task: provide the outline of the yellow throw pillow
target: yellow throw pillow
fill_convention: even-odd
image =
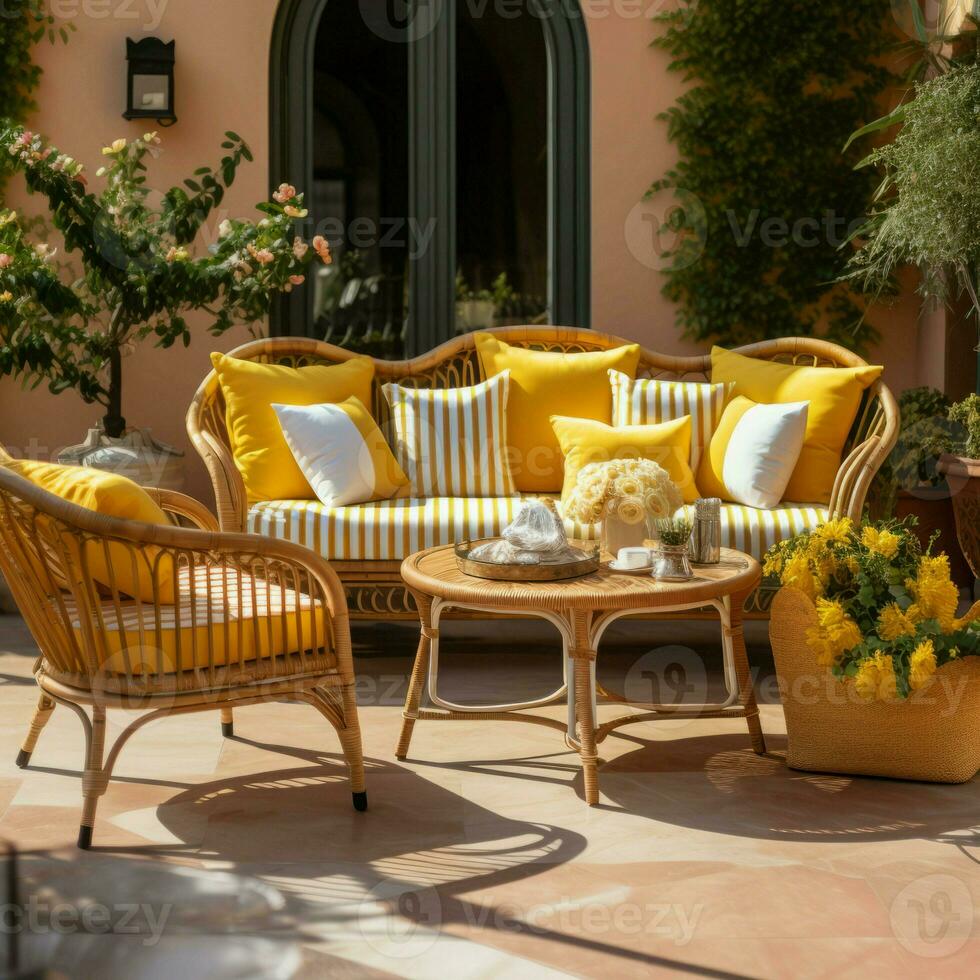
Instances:
[[[315,365],[299,368],[258,363],[215,353],[210,356],[225,399],[226,422],[235,463],[242,476],[249,501],[297,499],[313,499],[315,494],[294,458],[281,429],[273,404],[305,406],[341,402],[354,396],[367,406],[371,406],[374,366],[371,358],[359,357],[338,365]]]
[[[44,490],[68,502],[110,517],[152,524],[169,524],[166,514],[139,485],[124,477],[96,469],[14,459],[1,460],[7,468]],[[147,602],[171,604],[176,600],[172,564],[166,560],[161,562],[157,576],[158,593],[154,595],[152,568],[161,550],[146,545],[138,552],[123,544],[110,544],[107,553],[102,543],[94,541],[87,546],[87,561],[93,580],[110,589],[113,583],[120,592]],[[133,558],[135,554],[137,558],[135,569]]]
[[[611,368],[634,378],[639,363],[640,347],[634,344],[607,351],[568,354],[536,351],[510,345],[486,333],[476,333],[475,341],[484,377],[489,378],[509,369],[511,378],[508,406],[508,434],[511,473],[517,490],[525,492],[550,492],[562,485],[562,459],[557,439],[551,425],[551,416],[574,416],[608,424],[612,422],[612,403],[608,372]]]
[[[698,499],[699,493],[689,463],[691,436],[691,416],[655,425],[614,427],[588,419],[555,416],[550,420],[564,457],[565,472],[562,499],[566,500],[575,487],[579,471],[588,464],[616,459],[648,459],[659,463],[679,489],[686,504]]]
[[[319,500],[329,507],[341,507],[391,498],[407,488],[409,481],[393,455],[381,431],[364,405],[354,396],[340,403],[309,406],[273,405],[288,445],[297,463]]]
[[[883,370],[882,366],[867,366],[855,368],[826,368],[790,365],[748,357],[716,347],[712,351],[712,383],[734,382],[734,393],[764,404],[808,402],[809,406],[805,441],[798,462],[784,494],[785,501],[828,504],[841,462],[842,451],[860,406],[863,392],[879,378]]]

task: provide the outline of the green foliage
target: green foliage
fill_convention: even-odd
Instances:
[[[41,70],[33,61],[31,53],[33,46],[47,36],[48,40],[67,42],[70,31],[75,29],[73,24],[57,28],[54,18],[48,13],[43,0],[2,0],[0,8],[0,76],[3,80],[0,90],[0,118],[9,118],[22,123],[36,107],[33,96],[41,75]],[[2,190],[10,172],[6,161],[0,158],[0,200],[2,200]]]
[[[826,317],[825,335],[859,349],[874,338],[871,329],[861,321],[861,299],[848,284],[837,283],[846,262],[840,249],[851,225],[865,214],[876,181],[866,172],[854,172],[857,155],[840,151],[851,131],[875,114],[875,101],[892,77],[876,60],[889,42],[888,0],[825,0],[821,4],[719,0],[681,0],[680,9],[654,17],[666,30],[654,43],[672,55],[672,68],[694,84],[664,116],[681,161],[651,188],[650,196],[671,190],[682,204],[692,196],[705,208],[678,208],[666,222],[679,236],[667,257],[665,295],[679,305],[678,320],[686,336],[699,341],[715,339],[730,345],[789,335],[814,334]]]
[[[84,400],[107,406],[106,431],[117,436],[124,423],[120,413],[122,355],[138,342],[152,336],[162,348],[192,340],[185,314],[196,309],[211,315],[211,332],[218,335],[235,324],[253,324],[266,316],[274,296],[300,285],[315,254],[330,262],[326,241],[316,237],[312,248],[294,233],[296,222],[307,216],[302,196],[288,184],[256,208],[265,215],[260,221],[236,220],[221,222],[206,256],[194,257],[189,246],[235,177],[239,164],[252,156],[238,134],[228,132],[223,146],[227,152],[217,169],[201,168],[180,188],[169,189],[157,203],[146,185],[146,164],[160,141],[154,132],[132,142],[122,139],[102,149],[108,163],[96,175],[106,181],[101,195],[89,193],[82,164],[9,121],[0,123],[0,152],[22,172],[29,190],[46,197],[54,226],[61,232],[68,252],[77,254],[83,270],[80,278],[65,282],[52,262],[53,250],[46,242],[34,243],[14,212],[0,211],[0,374],[17,376],[36,386],[46,381],[52,393],[76,388]]]
[[[952,447],[955,451],[969,458],[980,459],[980,395],[973,394],[952,407],[949,412],[949,420],[962,426],[963,432],[959,442]]]
[[[914,98],[901,107],[901,128],[893,142],[872,151],[860,165],[880,168],[883,174],[870,220],[862,232],[863,244],[852,260],[852,275],[874,289],[881,289],[900,265],[915,265],[922,270],[920,293],[943,300],[948,297],[950,281],[958,279],[973,293],[980,253],[980,111],[980,65],[956,66],[946,73],[916,85]]]
[[[692,524],[688,519],[676,518],[661,518],[656,521],[656,527],[661,542],[668,546],[679,546],[687,544],[692,532]]]

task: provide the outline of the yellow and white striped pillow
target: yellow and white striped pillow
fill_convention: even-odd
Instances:
[[[722,383],[715,384],[647,379],[634,380],[622,372],[609,370],[613,401],[613,426],[661,424],[687,416],[691,417],[692,430],[690,463],[693,471],[697,472],[701,456],[709,444],[721,417],[733,385]]]
[[[412,495],[418,497],[509,497],[515,493],[507,450],[507,408],[510,374],[506,371],[476,386],[441,390],[420,390],[389,383],[382,388],[392,410],[395,455],[410,479]]]

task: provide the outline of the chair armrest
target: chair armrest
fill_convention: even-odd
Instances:
[[[215,516],[201,503],[192,497],[176,491],[159,488],[145,488],[147,493],[165,513],[185,518],[191,522],[196,528],[207,531],[219,531],[219,524]]]

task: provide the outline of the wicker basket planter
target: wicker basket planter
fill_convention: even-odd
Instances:
[[[959,784],[972,778],[980,768],[980,657],[968,657],[939,669],[930,682],[906,701],[867,702],[816,664],[806,641],[806,628],[816,623],[815,607],[808,597],[796,589],[782,588],[775,597],[771,613],[770,633],[788,734],[788,765],[795,769]]]

